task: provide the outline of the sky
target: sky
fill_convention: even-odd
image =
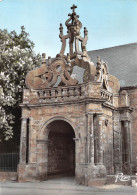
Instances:
[[[35,52],[40,54],[45,53],[49,56],[54,57],[60,52],[61,47],[61,43],[59,37],[59,27],[62,22],[64,29],[64,34],[67,34],[65,22],[68,18],[68,14],[72,12],[70,8],[73,4],[77,5],[76,13],[80,16],[79,19],[83,25],[81,31],[81,35],[83,36],[84,27],[87,27],[89,35],[87,46],[88,51],[111,47],[121,45],[137,42],[137,0],[0,0],[0,29],[7,29],[10,33],[10,31],[15,30],[18,34],[20,31],[20,27],[25,25],[26,32],[30,33],[29,34],[29,38],[35,43]]]

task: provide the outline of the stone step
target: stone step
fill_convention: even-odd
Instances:
[[[106,178],[100,178],[90,181],[88,181],[88,186],[102,186],[106,184]]]

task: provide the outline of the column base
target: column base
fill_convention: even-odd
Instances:
[[[122,163],[115,163],[114,166],[114,172],[115,174],[123,172],[122,171]]]
[[[24,163],[20,163],[19,165],[18,163],[17,172],[18,176],[17,177],[18,182],[25,182],[26,180],[27,175],[26,164]]]
[[[106,177],[106,167],[102,164],[100,163],[96,165],[97,169],[97,177],[101,178]]]
[[[18,171],[17,169],[18,175],[18,182],[36,181],[39,180],[37,181],[42,181],[47,179],[47,174],[45,173],[47,173],[45,169],[45,163],[38,164],[38,165],[35,163],[29,163],[27,166],[25,163],[22,163],[18,164]]]
[[[79,185],[80,184],[88,186],[93,184],[94,186],[94,183],[99,183],[97,184],[102,183],[100,184],[104,185],[106,181],[106,170],[105,166],[101,164],[97,165],[91,164],[81,164],[76,167],[76,181]]]

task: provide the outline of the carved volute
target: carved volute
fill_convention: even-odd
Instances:
[[[59,55],[62,56],[63,56],[66,48],[66,39],[69,39],[69,47],[70,59],[72,59],[76,57],[78,55],[82,56],[80,57],[86,57],[89,61],[89,57],[86,50],[86,46],[88,38],[88,32],[85,26],[84,29],[84,39],[80,34],[80,30],[82,27],[82,23],[78,20],[79,16],[76,14],[75,9],[78,7],[74,5],[70,8],[72,9],[72,14],[68,14],[69,18],[65,23],[66,26],[68,30],[66,35],[63,35],[63,26],[64,25],[60,24],[60,33],[59,37],[60,37],[62,43],[62,47]],[[79,48],[79,41],[81,45],[81,48]]]
[[[41,67],[29,72],[26,78],[26,84],[28,88],[37,90],[42,89],[42,90],[48,87],[54,87],[58,81],[58,77],[60,77],[60,81],[59,85],[67,86],[74,85],[78,84],[78,80],[75,77],[73,73],[74,66],[77,66],[83,68],[84,72],[83,79],[84,82],[93,81],[95,77],[96,69],[93,63],[91,62],[86,49],[86,46],[88,38],[88,32],[85,26],[84,31],[84,37],[80,36],[80,31],[82,27],[82,23],[78,20],[79,16],[76,14],[75,9],[78,7],[74,5],[70,8],[72,9],[72,13],[67,15],[69,16],[69,17],[65,23],[65,24],[67,28],[67,34],[63,36],[63,27],[61,23],[60,26],[60,32],[59,36],[61,40],[62,44],[61,50],[59,54],[56,55],[56,58],[53,59],[49,56],[47,61],[46,58],[46,54],[42,54],[43,60],[43,62]],[[65,55],[66,43],[67,38],[69,41],[69,53]],[[81,48],[79,48],[79,47],[79,42],[81,46]]]

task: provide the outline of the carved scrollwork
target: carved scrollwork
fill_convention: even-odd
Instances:
[[[28,74],[26,78],[26,84],[28,88],[35,89],[45,89],[45,88],[54,86],[57,81],[58,76],[62,77],[61,78],[61,81],[66,85],[73,85],[77,84],[78,81],[75,79],[71,78],[71,76],[69,72],[69,68],[65,59],[63,58],[57,58],[48,66],[45,65],[47,64],[41,65],[43,66],[28,73]]]
[[[82,27],[82,23],[78,20],[79,16],[76,14],[75,9],[78,7],[74,5],[71,8],[73,13],[69,14],[69,18],[66,22],[67,30],[68,30],[66,35],[63,35],[63,27],[61,23],[60,26],[60,32],[59,36],[61,40],[62,44],[61,50],[59,54],[58,53],[56,57],[52,62],[51,58],[48,58],[48,66],[46,66],[46,58],[44,53],[43,58],[43,66],[28,73],[28,74],[26,78],[26,84],[28,88],[33,89],[44,89],[48,87],[52,87],[56,85],[59,75],[62,81],[58,84],[61,85],[75,85],[79,82],[74,77],[74,75],[71,76],[73,69],[74,66],[78,66],[85,69],[84,78],[84,82],[93,81],[95,77],[95,67],[93,63],[91,62],[86,49],[86,46],[88,38],[88,32],[86,27],[84,27],[84,36],[83,38],[80,34],[80,30]],[[69,54],[65,55],[66,43],[67,38],[69,41]],[[79,47],[79,42],[81,45],[81,47]]]
[[[84,27],[84,36],[83,38],[80,34],[80,29],[82,28],[82,24],[78,18],[80,17],[76,14],[75,9],[78,7],[74,5],[70,8],[72,9],[72,14],[68,14],[69,18],[65,23],[66,26],[68,30],[66,35],[63,35],[63,26],[64,25],[60,24],[60,29],[59,27],[60,32],[59,36],[61,40],[62,44],[61,50],[59,56],[63,56],[66,48],[66,40],[69,39],[69,48],[70,58],[73,59],[78,55],[79,55],[86,58],[86,60],[89,60],[89,57],[86,48],[86,46],[88,38],[88,31],[86,27]],[[79,41],[81,45],[81,48],[79,48]]]

